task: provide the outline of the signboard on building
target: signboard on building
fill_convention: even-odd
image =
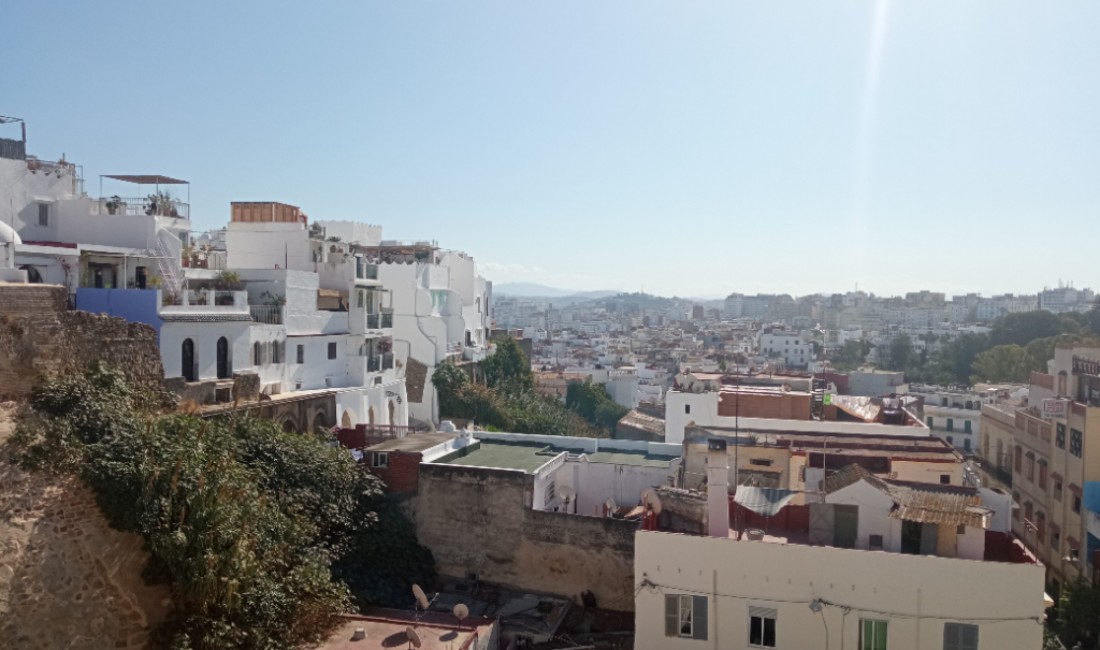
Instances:
[[[1041,412],[1043,419],[1064,418],[1068,415],[1068,400],[1055,398],[1042,400]]]

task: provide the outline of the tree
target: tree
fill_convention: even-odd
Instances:
[[[469,384],[469,378],[465,372],[452,363],[447,362],[438,366],[432,376],[432,384],[438,394],[440,414],[459,417],[455,410],[457,406],[456,399],[463,387]]]
[[[1093,586],[1081,576],[1075,581],[1066,584],[1061,594],[1054,626],[1061,640],[1066,647],[1072,647],[1079,642],[1084,650],[1096,649],[1100,644],[1100,588]]]
[[[1022,383],[1027,381],[1034,364],[1032,357],[1023,347],[1013,344],[996,346],[978,355],[973,365],[974,373],[971,378],[971,383],[976,383],[980,381],[995,382],[1007,382]]]
[[[575,412],[589,422],[608,431],[612,432],[620,419],[630,411],[611,399],[604,385],[585,382],[572,382],[567,386],[566,401],[566,407]]]
[[[916,357],[912,342],[909,336],[905,335],[899,335],[890,342],[886,363],[891,370],[906,371],[915,363]]]
[[[862,340],[849,340],[844,343],[836,354],[833,363],[836,368],[844,370],[850,370],[855,369],[864,363],[866,356],[870,350],[870,346],[869,342]]]
[[[977,356],[990,347],[988,336],[982,334],[965,333],[942,347],[938,363],[942,369],[944,375],[954,382],[960,384],[969,384],[974,362]]]
[[[1040,310],[1006,315],[993,323],[989,336],[991,346],[1012,344],[1024,346],[1037,339],[1056,336],[1067,333],[1078,334],[1083,329],[1074,319]]]
[[[483,360],[480,365],[487,383],[490,387],[497,388],[507,384],[514,390],[531,390],[535,384],[529,360],[515,339],[509,336],[496,339],[496,349],[494,353]]]

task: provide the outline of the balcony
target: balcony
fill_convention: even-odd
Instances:
[[[233,313],[248,314],[250,310],[248,303],[246,291],[198,290],[186,290],[177,294],[161,290],[158,294],[158,311],[162,314],[176,314],[197,312],[214,313]]]
[[[371,357],[367,359],[367,372],[381,372],[381,357]]]
[[[101,214],[138,216],[138,215],[171,217],[185,219],[189,219],[189,204],[181,200],[160,198],[152,196],[140,197],[125,197],[114,196],[100,199]]]
[[[266,324],[279,325],[283,324],[283,307],[272,305],[256,305],[250,307],[250,313],[252,321],[257,323]]]

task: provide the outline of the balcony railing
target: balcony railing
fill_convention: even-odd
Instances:
[[[153,215],[180,218],[189,218],[189,204],[178,200],[154,200],[149,197],[136,197],[118,198],[113,197],[101,199],[103,214],[130,215]]]
[[[366,315],[367,329],[385,329],[393,327],[393,316],[392,312],[383,312],[379,313],[369,313]]]
[[[393,326],[393,312],[382,312],[381,326],[383,329],[392,328]]]
[[[250,313],[252,321],[258,323],[278,325],[283,324],[283,310],[282,306],[264,305],[250,306]]]

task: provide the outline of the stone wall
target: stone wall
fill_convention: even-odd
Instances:
[[[0,398],[17,398],[26,395],[38,380],[49,374],[63,374],[82,370],[95,361],[102,361],[126,372],[131,379],[138,383],[158,385],[163,381],[163,371],[155,330],[147,325],[128,322],[122,319],[84,312],[67,310],[67,295],[61,286],[2,284],[0,288]]]
[[[149,631],[163,619],[171,605],[168,587],[145,585],[140,575],[147,559],[140,536],[111,529],[100,513],[90,490],[74,478],[25,473],[10,462],[3,442],[11,428],[0,405],[0,523],[0,647],[31,650],[59,648],[106,649],[135,649],[148,647]]]
[[[658,519],[660,526],[664,530],[697,534],[707,534],[707,496],[705,492],[666,487],[658,487],[656,491],[661,502],[662,509]]]
[[[413,508],[419,541],[432,550],[442,574],[462,577],[474,572],[480,579],[518,589],[551,593],[571,597],[579,602],[580,592],[593,591],[600,607],[633,612],[633,557],[635,522],[532,510],[524,506],[533,492],[533,477],[522,472],[441,464],[423,464],[420,469],[419,489]]]

